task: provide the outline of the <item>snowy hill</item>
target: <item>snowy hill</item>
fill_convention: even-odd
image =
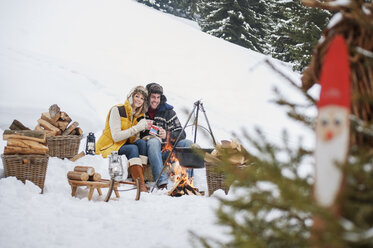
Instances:
[[[56,103],[75,120],[79,122],[85,134],[93,131],[98,138],[102,130],[107,112],[112,105],[123,102],[130,89],[135,86],[158,81],[163,87],[169,103],[175,107],[181,121],[184,125],[195,101],[202,100],[213,131],[217,140],[230,139],[233,131],[240,134],[242,127],[249,131],[256,126],[261,127],[270,138],[279,142],[283,128],[289,129],[293,138],[299,135],[305,136],[307,145],[313,146],[312,135],[296,124],[288,120],[282,109],[269,101],[273,98],[272,90],[274,86],[300,102],[304,100],[287,86],[287,82],[266,66],[264,60],[269,59],[288,76],[299,82],[299,75],[291,71],[290,66],[201,32],[196,24],[152,9],[131,0],[82,0],[78,1],[20,0],[0,0],[0,131],[8,128],[13,119],[17,119],[27,126],[34,128],[41,113],[46,111],[50,105]],[[222,229],[214,224],[213,208],[217,206],[217,201],[212,197],[193,197],[171,198],[161,191],[143,196],[141,201],[135,202],[131,193],[122,193],[120,201],[105,203],[97,195],[92,202],[87,202],[87,191],[81,190],[79,198],[72,198],[65,174],[77,164],[50,157],[44,195],[39,195],[36,187],[29,183],[25,186],[14,178],[0,179],[0,242],[3,247],[68,247],[80,245],[94,247],[110,244],[131,247],[172,247],[176,241],[181,248],[191,246],[186,229],[212,236],[221,237]],[[97,156],[84,158],[78,163],[92,165],[107,178],[107,161]],[[205,170],[197,170],[196,175],[196,186],[206,191]],[[199,134],[197,141],[203,146],[212,146],[209,138]],[[193,139],[193,129],[188,129],[188,139]],[[6,143],[1,139],[0,146],[1,152]],[[81,142],[81,151],[85,144],[84,138]],[[205,124],[201,113],[201,125]],[[139,230],[146,234],[146,238],[141,234]]]

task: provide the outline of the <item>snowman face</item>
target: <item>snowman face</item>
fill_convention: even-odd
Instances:
[[[348,128],[348,119],[349,113],[348,109],[340,106],[330,105],[332,106],[327,106],[320,108],[319,113],[317,120],[316,127],[316,132],[317,138],[323,140],[321,141],[327,142],[332,140],[336,137],[340,136],[340,135],[344,129]]]

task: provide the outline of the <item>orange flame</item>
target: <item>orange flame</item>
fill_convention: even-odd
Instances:
[[[168,160],[167,164],[172,172],[170,173],[173,178],[174,182],[179,181],[181,178],[184,182],[183,184],[187,183],[194,188],[193,183],[193,177],[188,178],[190,177],[189,176],[186,170],[181,166],[180,165],[179,161],[174,154],[175,153],[172,153],[169,160]],[[166,143],[163,148],[161,152],[171,152],[172,150],[172,146],[170,142],[169,141],[169,134],[167,134]]]

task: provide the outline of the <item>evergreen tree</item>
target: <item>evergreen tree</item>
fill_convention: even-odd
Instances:
[[[270,34],[270,30],[272,26],[272,22],[271,18],[268,14],[269,7],[268,6],[268,1],[260,0],[244,0],[242,6],[245,10],[245,21],[248,25],[246,28],[246,36],[248,41],[251,46],[249,48],[253,47],[253,46],[257,48],[256,52],[257,51],[261,52],[265,54],[269,53],[269,49],[268,38]]]
[[[265,5],[263,1],[259,0],[221,0],[217,1],[201,0],[198,5],[199,15],[198,22],[204,32],[226,40],[236,44],[259,52],[266,53],[267,49],[265,39],[267,34],[265,29],[266,19],[267,19],[264,14],[261,13],[265,11]]]
[[[322,31],[326,26],[331,15],[328,11],[306,7],[298,0],[293,0],[289,1],[283,1],[271,5],[270,9],[273,14],[272,19],[277,24],[271,33],[270,42],[272,47],[270,53],[274,57],[283,61],[292,62],[295,64],[294,69],[301,71],[305,66],[309,64],[311,57],[313,48],[321,36]]]
[[[321,30],[324,28],[330,17],[330,12],[323,10],[304,7],[300,0],[288,0],[284,1],[272,0],[184,0],[177,1],[167,0],[137,0],[138,2],[143,3],[156,9],[167,13],[197,21],[203,31],[214,36],[221,38],[241,46],[266,54],[270,54],[274,57],[287,62],[293,62],[295,70],[301,71],[310,61],[312,49],[317,42],[321,34]]]
[[[196,20],[196,12],[197,12],[196,8],[198,0],[180,0],[176,1],[170,0],[136,0],[139,2],[163,12],[173,14],[173,15],[185,18],[192,20]]]
[[[348,77],[350,81],[351,97],[349,118],[350,122],[350,142],[346,161],[335,165],[341,169],[344,179],[336,201],[328,207],[322,207],[313,200],[313,188],[314,179],[310,173],[302,173],[304,166],[310,166],[314,163],[313,151],[305,149],[300,140],[298,145],[290,144],[288,134],[284,131],[282,144],[273,143],[258,129],[255,137],[244,132],[244,136],[249,142],[248,151],[242,151],[242,155],[249,160],[247,168],[239,168],[231,164],[229,159],[231,155],[227,152],[225,157],[219,164],[219,169],[226,177],[226,182],[235,193],[226,198],[220,197],[221,204],[217,212],[219,223],[229,228],[230,239],[223,243],[209,239],[199,238],[205,247],[217,246],[226,247],[339,247],[365,248],[372,247],[373,241],[373,125],[373,81],[369,79],[373,72],[372,61],[373,17],[370,11],[362,11],[362,9],[373,9],[373,4],[364,5],[364,0],[352,1],[345,5],[339,6],[329,2],[322,3],[316,0],[308,2],[309,6],[321,6],[321,8],[340,11],[341,17],[338,22],[323,31],[324,35],[313,56],[313,62],[308,68],[312,69],[302,77],[303,87],[289,79],[293,86],[303,93],[307,102],[303,105],[293,102],[278,90],[276,103],[287,108],[288,116],[314,130],[315,117],[304,114],[316,109],[316,100],[306,92],[310,87],[308,80],[314,83],[319,82],[323,66],[331,41],[338,36],[344,37],[347,45],[348,59],[351,73]],[[268,63],[274,70],[285,76],[281,72]],[[339,152],[345,153],[344,149]]]
[[[307,165],[312,161],[313,151],[305,149],[300,138],[297,145],[290,144],[288,132],[284,131],[282,144],[271,143],[259,128],[255,136],[244,133],[242,138],[248,140],[251,145],[250,152],[242,150],[242,155],[248,158],[250,162],[246,168],[238,168],[230,163],[228,153],[219,165],[218,171],[226,175],[226,182],[240,192],[228,198],[219,198],[221,204],[217,211],[218,223],[228,227],[231,239],[225,243],[212,239],[207,239],[194,234],[204,247],[249,247],[258,248],[311,247],[312,217],[316,215],[321,216],[327,222],[327,231],[321,234],[321,247],[346,247],[369,248],[373,243],[373,154],[371,146],[367,144],[351,148],[348,161],[342,168],[348,176],[343,200],[343,218],[337,218],[329,212],[312,201],[312,186],[313,180],[311,175],[302,173],[302,165]],[[276,104],[288,107],[288,116],[303,123],[307,128],[313,128],[314,118],[303,114],[307,109],[315,107],[316,100],[293,82],[293,86],[304,93],[309,102],[302,106],[292,102],[277,91],[277,96]],[[364,135],[373,139],[373,123],[354,123],[354,129],[361,130],[365,127]]]

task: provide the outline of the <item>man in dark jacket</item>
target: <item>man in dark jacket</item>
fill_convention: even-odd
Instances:
[[[146,86],[148,93],[148,101],[149,105],[148,112],[145,113],[145,118],[154,122],[151,124],[159,128],[157,135],[152,134],[152,130],[146,130],[141,133],[141,138],[147,140],[147,145],[148,157],[154,179],[157,179],[163,167],[163,162],[167,157],[169,153],[161,153],[162,143],[167,142],[167,136],[169,141],[173,145],[180,133],[181,133],[179,140],[175,147],[189,147],[192,143],[192,141],[185,139],[186,135],[176,114],[172,106],[166,103],[167,99],[163,94],[163,87],[156,83],[151,83]],[[168,178],[163,172],[158,182],[158,188],[162,189],[167,188]]]

